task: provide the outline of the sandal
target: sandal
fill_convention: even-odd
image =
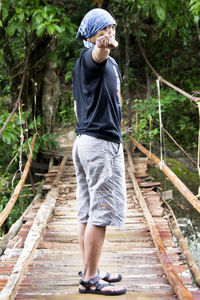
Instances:
[[[106,272],[106,275],[102,278],[101,279],[107,282],[111,283],[118,282],[122,280],[122,275],[120,274],[119,273],[117,278],[109,279],[111,275],[110,273]],[[81,277],[82,277],[83,273],[81,271],[77,274]],[[98,275],[100,274],[100,270],[98,268]]]
[[[112,275],[110,273],[106,272],[106,274],[104,278],[101,279],[110,283],[118,282],[122,280],[122,275],[120,274],[119,273],[117,278],[110,279],[108,278]]]
[[[86,293],[94,294],[107,295],[121,295],[126,293],[126,289],[123,289],[119,291],[102,291],[103,288],[109,286],[114,286],[108,283],[107,284],[103,284],[99,283],[100,278],[98,277],[100,276],[96,276],[88,281],[84,281],[81,279],[79,283],[84,287],[85,287],[85,290],[79,288],[79,293],[85,294]],[[91,289],[91,286],[95,286],[95,290]]]

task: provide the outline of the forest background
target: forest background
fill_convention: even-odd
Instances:
[[[82,42],[76,40],[76,33],[83,16],[92,8],[101,7],[110,11],[118,23],[117,30],[117,39],[119,43],[119,47],[113,51],[112,55],[118,62],[122,75],[123,118],[127,126],[132,128],[132,133],[138,141],[148,144],[150,140],[155,145],[159,145],[159,118],[156,80],[156,76],[146,64],[139,45],[141,45],[149,60],[157,72],[164,78],[190,94],[200,89],[199,82],[200,58],[200,30],[199,26],[200,14],[200,0],[115,0],[111,1],[93,0],[45,0],[0,0],[0,127],[2,127],[17,101],[18,108],[0,138],[0,212],[4,208],[10,198],[11,194],[19,179],[21,170],[26,162],[30,144],[34,133],[38,132],[34,153],[34,163],[41,163],[41,155],[42,151],[58,147],[55,129],[59,126],[64,130],[68,128],[73,128],[76,122],[73,110],[72,81],[72,70],[82,48]],[[195,156],[197,151],[199,120],[198,109],[191,101],[168,87],[161,85],[161,104],[163,125],[180,145],[189,152],[191,156]],[[19,200],[2,229],[1,234],[16,220],[29,203],[29,198],[24,197]],[[166,147],[174,152],[176,148],[170,140],[166,140]],[[32,169],[34,181],[34,169]]]

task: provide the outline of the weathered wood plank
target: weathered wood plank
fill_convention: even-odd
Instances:
[[[56,199],[58,195],[58,188],[54,188],[47,196],[46,201],[42,203],[40,210],[39,210],[29,233],[26,239],[23,250],[8,280],[2,292],[1,291],[0,299],[6,300],[14,297],[16,291],[27,266],[34,252],[34,250],[37,246],[41,238],[41,235],[48,221],[56,202]]]
[[[128,293],[122,297],[123,296],[118,296],[117,299],[122,300],[145,300],[156,300],[160,299],[165,300],[173,300],[177,298],[172,296],[170,292],[161,292],[159,291],[154,293],[152,292],[147,293],[139,292],[132,292]],[[62,294],[56,294],[55,296],[47,295],[45,295],[45,299],[48,300],[94,300],[94,296],[88,294],[86,297],[85,295],[73,294],[68,295]],[[21,299],[45,300],[39,295],[28,295],[27,297],[22,295],[18,295],[16,299],[20,300]],[[107,300],[108,298],[105,296],[98,296],[98,300]],[[116,300],[116,297],[110,295],[109,299],[111,300]]]
[[[169,281],[177,295],[179,299],[193,299],[192,295],[190,292],[183,283],[183,282],[174,269],[173,266],[172,262],[170,261],[163,243],[160,235],[155,225],[155,223],[148,209],[141,192],[136,182],[135,177],[132,170],[128,168],[130,176],[131,177],[134,184],[134,187],[137,193],[138,198],[140,202],[140,204],[143,209],[144,215],[145,215],[149,225],[154,242],[158,250],[158,255]]]

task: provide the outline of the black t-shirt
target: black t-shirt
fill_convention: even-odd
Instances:
[[[74,100],[76,101],[78,121],[75,130],[77,134],[87,134],[101,139],[119,143],[122,141],[120,127],[121,117],[120,94],[120,82],[121,76],[117,64],[114,59],[110,57],[102,63],[96,63],[92,58],[92,52],[93,48],[86,48],[84,47],[76,64],[73,73],[73,84]]]

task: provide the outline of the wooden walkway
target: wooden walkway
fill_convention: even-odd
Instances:
[[[56,200],[53,212],[41,236],[33,249],[29,251],[29,257],[23,254],[24,248],[30,247],[25,242],[34,226],[41,226],[34,223],[41,209],[42,205],[46,202],[55,177],[59,171],[59,167],[53,164],[46,175],[46,180],[43,186],[43,197],[38,200],[34,200],[33,204],[23,218],[23,225],[18,233],[7,245],[5,252],[0,258],[0,300],[13,299],[68,299],[72,300],[79,299],[106,299],[106,296],[79,295],[78,290],[78,284],[79,278],[77,274],[81,267],[81,258],[76,236],[77,226],[75,193],[76,185],[75,175],[71,155],[71,147],[63,151],[67,154],[64,169],[58,185],[59,193],[56,194]],[[127,167],[128,162],[126,157],[127,210],[127,218],[124,230],[108,228],[100,264],[102,270],[116,273],[120,272],[123,276],[122,285],[127,288],[127,294],[119,296],[109,296],[109,299],[127,300],[132,299],[158,299],[163,300],[178,299],[167,279],[160,262],[157,249],[153,241],[150,230],[134,191],[132,182]],[[155,190],[158,183],[151,182],[146,173],[148,160],[141,158],[134,158],[135,175],[157,228],[172,262],[181,279],[187,288],[192,294],[194,299],[200,299],[200,293],[193,283],[188,269],[180,255],[180,249],[176,246],[171,234],[167,218],[164,215],[159,196]],[[23,271],[16,281],[16,275],[22,265]],[[5,290],[12,291],[13,296],[7,298]],[[15,288],[11,286],[15,280]]]

